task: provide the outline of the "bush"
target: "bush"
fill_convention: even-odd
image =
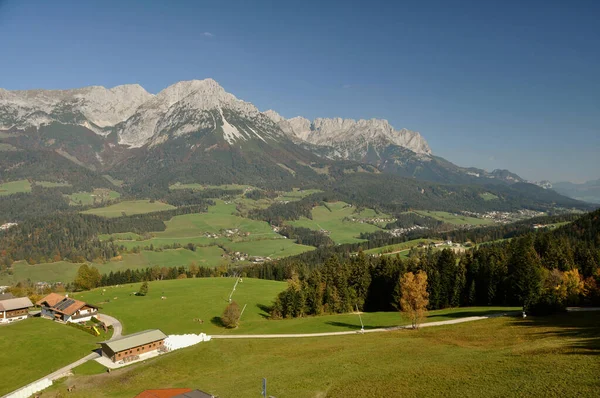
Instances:
[[[140,288],[136,295],[139,296],[144,296],[148,294],[149,289],[148,282],[146,281],[144,281],[140,287]]]
[[[225,327],[230,328],[234,328],[238,326],[238,321],[241,314],[239,306],[235,301],[232,301],[225,309],[221,318],[221,321]]]
[[[99,333],[96,333],[92,328],[88,328],[84,326],[77,323],[69,322],[66,324],[68,325],[88,333],[94,336],[99,336]]]

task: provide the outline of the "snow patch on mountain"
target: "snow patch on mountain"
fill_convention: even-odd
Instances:
[[[234,144],[238,139],[242,140],[246,140],[246,137],[242,134],[240,132],[237,128],[229,123],[226,119],[221,108],[219,108],[219,112],[222,120],[222,128],[225,140],[230,144]]]

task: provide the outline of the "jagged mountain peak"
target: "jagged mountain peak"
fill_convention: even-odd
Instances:
[[[419,133],[406,129],[395,130],[386,119],[369,119],[317,118],[312,121],[300,116],[289,119],[285,119],[275,112],[269,110],[265,114],[278,124],[283,131],[291,137],[314,145],[331,147],[333,150],[330,157],[352,158],[356,160],[363,158],[372,147],[378,152],[390,145],[397,145],[408,149],[418,154],[430,155],[431,151],[426,141]]]

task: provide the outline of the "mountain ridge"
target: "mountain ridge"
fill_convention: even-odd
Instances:
[[[255,106],[229,93],[213,79],[179,81],[155,94],[148,93],[139,85],[123,85],[108,89],[98,86],[69,90],[0,91],[0,140],[0,144],[22,151],[52,151],[91,170],[117,176],[140,192],[160,185],[164,190],[170,182],[253,183],[259,186],[303,187],[327,184],[345,179],[348,174],[359,173],[368,174],[379,180],[378,173],[394,174],[401,177],[447,184],[488,185],[526,182],[516,175],[505,170],[486,171],[474,168],[463,168],[433,154],[424,138],[418,133],[405,129],[396,130],[384,119],[357,120],[336,118],[318,118],[313,121],[300,117],[285,119],[273,110],[262,112]],[[8,167],[19,167],[17,163]]]

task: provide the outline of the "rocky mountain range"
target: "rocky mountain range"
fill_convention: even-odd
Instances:
[[[34,147],[48,147],[60,151],[96,168],[106,167],[128,156],[127,150],[145,147],[154,148],[172,139],[196,140],[199,132],[203,136],[212,135],[211,145],[222,143],[239,149],[245,142],[258,141],[289,145],[288,141],[307,152],[323,159],[351,161],[370,164],[382,171],[390,172],[403,176],[442,182],[467,183],[524,182],[521,178],[504,170],[488,171],[472,168],[462,168],[432,154],[430,147],[421,134],[404,128],[397,130],[384,119],[358,120],[334,118],[319,118],[312,121],[302,117],[286,119],[273,110],[262,112],[249,102],[242,101],[226,91],[213,79],[177,82],[155,95],[148,93],[138,84],[118,86],[111,89],[95,86],[71,90],[0,91],[0,131],[27,132],[35,137],[29,144]],[[198,142],[189,142],[190,147],[198,148]],[[58,125],[63,131],[57,136]]]
[[[155,94],[150,94],[137,84],[119,86],[109,89],[97,86],[68,90],[0,91],[0,150],[5,155],[0,170],[0,180],[27,176],[27,172],[43,173],[52,170],[57,180],[65,164],[54,160],[56,155],[98,174],[109,174],[122,180],[134,191],[163,190],[172,182],[241,183],[273,187],[314,186],[348,179],[352,173],[367,174],[376,179],[382,174],[446,184],[519,186],[525,180],[506,170],[488,171],[461,167],[433,154],[427,142],[419,133],[406,129],[397,130],[385,120],[316,119],[312,121],[302,117],[287,119],[272,110],[262,112],[255,106],[228,93],[213,79],[178,82]],[[37,166],[32,159],[45,159],[46,167]],[[420,192],[423,187],[414,186],[415,192]]]

